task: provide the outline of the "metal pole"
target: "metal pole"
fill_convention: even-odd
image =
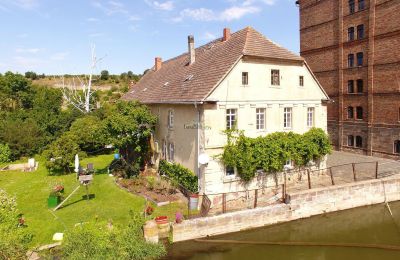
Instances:
[[[378,179],[378,162],[377,160],[376,165],[375,178]]]
[[[256,189],[255,192],[254,204],[254,208],[258,207],[257,206],[258,193],[258,189]]]
[[[307,169],[308,184],[309,189],[311,189],[311,182],[310,175],[310,171],[311,170]]]
[[[356,177],[355,164],[356,163],[352,163],[352,168],[354,181],[357,181]]]
[[[330,172],[331,181],[332,185],[335,185],[333,175],[332,168],[329,168]]]

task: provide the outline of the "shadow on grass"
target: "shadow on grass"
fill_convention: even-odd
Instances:
[[[88,201],[94,199],[96,197],[95,194],[89,194],[88,197],[90,199],[87,199],[87,195],[83,195],[81,198],[81,199],[74,201],[70,203],[66,204],[59,208],[62,209],[68,207],[80,202],[84,201]]]
[[[101,169],[96,169],[95,172],[97,175],[106,174],[108,174],[108,170],[109,166],[107,166]]]

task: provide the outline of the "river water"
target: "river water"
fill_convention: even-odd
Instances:
[[[285,241],[331,243],[371,244],[394,245],[400,246],[400,202],[389,203],[393,214],[393,219],[384,204],[347,210],[271,226],[209,238],[207,239],[216,239],[250,241]],[[400,251],[394,251],[382,249],[335,247],[316,246],[318,247],[236,244],[212,244],[192,241],[170,245],[168,259],[218,260],[227,259],[233,260],[262,259],[283,259],[287,260],[296,259],[310,260],[315,259],[321,260],[330,259],[362,259],[369,260],[376,259],[380,260],[393,259],[400,260]]]

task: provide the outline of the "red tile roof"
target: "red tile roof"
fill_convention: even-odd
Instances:
[[[162,63],[162,67],[158,71],[150,70],[142,77],[140,81],[129,90],[122,98],[125,100],[137,100],[143,103],[176,103],[197,102],[205,100],[212,91],[242,57],[247,56],[288,60],[303,61],[303,58],[274,43],[252,28],[248,27],[232,34],[228,41],[223,42],[221,38],[199,47],[195,49],[196,61],[191,65],[189,65],[189,54],[185,53]]]

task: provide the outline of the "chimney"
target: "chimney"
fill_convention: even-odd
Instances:
[[[157,71],[161,69],[162,65],[162,58],[160,57],[156,57],[155,60],[155,71]]]
[[[224,28],[223,33],[223,40],[224,42],[230,39],[231,33],[229,28]]]
[[[189,65],[193,64],[195,61],[195,52],[194,41],[194,37],[193,35],[189,35],[188,38],[188,50],[190,61],[189,60]]]

